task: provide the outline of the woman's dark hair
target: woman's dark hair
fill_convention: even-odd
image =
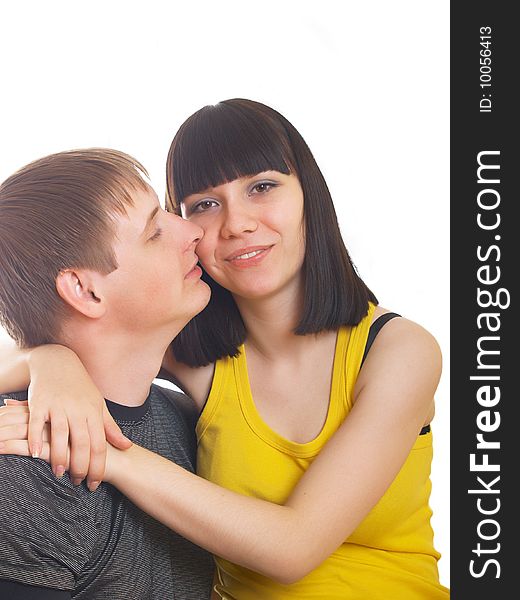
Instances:
[[[367,314],[369,301],[377,303],[377,299],[358,275],[342,239],[333,203],[325,180],[306,142],[290,122],[275,110],[261,103],[245,99],[232,99],[201,108],[183,123],[172,141],[167,159],[167,208],[178,213],[183,200],[191,194],[243,177],[270,170],[297,175],[304,194],[305,256],[302,269],[304,286],[302,316],[294,333],[301,335],[336,329],[343,325],[356,325]],[[172,349],[177,360],[193,366],[204,366],[224,356],[236,356],[246,336],[245,326],[231,294],[204,272],[202,279],[210,285],[212,293],[208,306],[188,323],[172,343]]]

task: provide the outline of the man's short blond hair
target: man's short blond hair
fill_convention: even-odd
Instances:
[[[92,148],[56,153],[32,162],[19,170],[0,185],[0,322],[21,348],[56,342],[67,307],[56,291],[56,278],[61,270],[69,268],[87,268],[106,274],[118,268],[113,248],[115,232],[114,215],[126,213],[126,206],[133,206],[133,193],[149,189],[148,174],[142,165],[130,155],[111,149]]]

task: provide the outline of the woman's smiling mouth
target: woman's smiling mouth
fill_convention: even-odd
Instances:
[[[244,267],[252,266],[260,263],[269,252],[274,245],[268,245],[266,246],[256,246],[243,248],[236,251],[229,255],[225,260],[235,266]]]

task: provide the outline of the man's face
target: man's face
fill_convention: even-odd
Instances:
[[[198,259],[194,250],[203,233],[200,227],[162,209],[154,191],[150,188],[146,191],[138,191],[133,194],[135,207],[127,206],[127,215],[115,216],[116,232],[114,247],[118,268],[105,277],[105,290],[111,321],[137,332],[144,329],[152,335],[155,328],[171,327],[174,322],[181,328],[205,307],[209,300],[210,288],[200,279],[201,271],[197,264]]]

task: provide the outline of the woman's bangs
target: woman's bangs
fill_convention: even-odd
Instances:
[[[209,123],[192,122],[192,126],[184,129],[175,149],[170,167],[172,171],[176,204],[180,203],[188,196],[239,178],[254,175],[263,171],[274,170],[288,175],[291,171],[293,162],[287,140],[281,139],[278,133],[264,123],[259,124],[240,118],[242,115],[224,115],[224,119],[208,119]]]

